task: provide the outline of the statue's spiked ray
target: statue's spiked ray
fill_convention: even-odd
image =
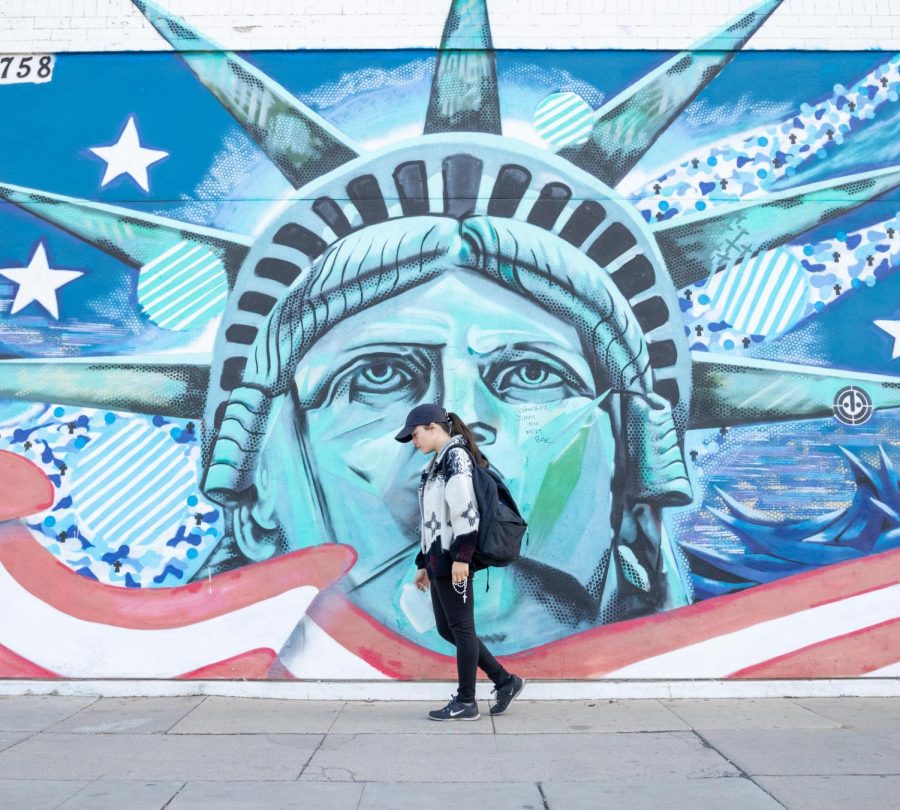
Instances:
[[[862,415],[865,397],[853,395],[842,404],[838,403],[838,394],[844,389],[852,386],[864,393],[874,410],[900,407],[900,377],[850,372],[823,368],[695,352],[692,356],[693,366],[693,389],[688,429],[715,428],[736,425],[834,417],[836,406],[849,409],[847,416]]]
[[[148,0],[133,0],[134,4],[157,30],[174,48],[192,71],[256,142],[269,158],[295,187],[299,187],[358,156],[359,151],[348,138],[262,72],[234,53],[222,51],[215,44],[182,21]]]
[[[766,0],[717,31],[696,43],[691,49],[675,56],[602,106],[595,114],[591,137],[583,145],[566,147],[559,152],[562,156],[613,187],[620,182],[688,105],[718,74],[784,0]]]
[[[501,126],[495,55],[492,46],[486,0],[452,0],[437,58],[424,130],[425,134],[456,131],[501,134]]]
[[[201,420],[210,372],[209,357],[161,356],[157,357],[109,357],[0,360],[0,398],[31,402],[41,402]],[[696,352],[693,356],[693,391],[688,429],[707,429],[749,424],[833,417],[839,392],[851,385],[866,394],[874,410],[900,407],[900,378]]]
[[[251,237],[190,224],[128,209],[7,184],[0,184],[0,199],[10,202],[134,267],[139,268],[161,257],[178,245],[188,243],[203,247],[215,255],[222,263],[231,286],[251,244]]]
[[[652,229],[676,288],[683,288],[754,255],[786,243],[808,230],[864,204],[900,185],[900,166],[843,177],[767,195],[757,200],[734,204],[723,211],[721,207],[713,213],[655,225]]]
[[[0,360],[0,397],[20,401],[42,402],[200,420],[202,416],[209,379],[209,357],[159,357],[93,357],[80,359]]]

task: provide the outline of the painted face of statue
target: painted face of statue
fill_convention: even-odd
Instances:
[[[319,341],[297,369],[296,380],[304,439],[324,497],[325,520],[336,538],[354,545],[361,556],[352,574],[355,600],[384,622],[408,633],[410,617],[399,601],[418,542],[418,514],[415,494],[423,456],[392,438],[412,404],[433,400],[458,413],[480,437],[482,449],[502,473],[533,526],[531,549],[541,563],[568,576],[561,592],[553,579],[516,577],[497,572],[490,591],[490,609],[483,608],[485,630],[515,646],[534,644],[535,638],[515,638],[511,611],[536,613],[528,625],[532,634],[552,634],[557,621],[535,598],[567,605],[586,585],[610,540],[610,471],[613,458],[608,416],[597,406],[597,392],[578,335],[571,326],[468,271],[457,271],[374,307],[358,318],[338,325]],[[292,548],[303,542],[296,525],[284,525]],[[576,474],[582,463],[594,472],[587,477]],[[562,470],[574,473],[561,480]]]
[[[524,649],[615,618],[623,586],[661,602],[672,588],[664,581],[619,582],[622,566],[641,571],[637,557],[651,548],[653,574],[665,569],[657,522],[625,501],[622,477],[623,453],[610,416],[611,378],[596,361],[596,348],[586,340],[585,330],[448,255],[425,281],[372,304],[330,326],[302,355],[293,370],[290,397],[284,397],[256,469],[253,523],[277,534],[280,552],[331,540],[354,545],[360,556],[348,579],[349,598],[385,625],[424,646],[443,647],[429,619],[430,607],[408,588],[420,537],[416,488],[423,460],[412,445],[398,445],[392,438],[412,404],[435,401],[458,413],[473,429],[486,455],[507,481],[531,528],[523,559],[507,569],[492,571],[490,592],[478,595],[479,627],[501,653]],[[254,534],[237,527],[244,551],[258,558],[276,552],[269,538],[263,548],[252,548]],[[629,536],[633,548],[613,548],[619,534]],[[282,336],[275,341],[281,348],[297,340]]]

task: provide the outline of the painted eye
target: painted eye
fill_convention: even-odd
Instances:
[[[335,384],[335,396],[346,397],[347,401],[382,407],[394,401],[411,401],[421,399],[427,390],[432,376],[431,369],[425,359],[412,353],[403,355],[393,354],[373,354],[361,357]]]
[[[352,375],[349,392],[351,399],[357,399],[358,395],[391,393],[413,383],[415,378],[415,369],[400,359],[380,358],[359,366]]]
[[[426,347],[415,347],[406,351],[371,351],[358,354],[329,374],[320,374],[317,381],[300,401],[303,408],[312,409],[327,405],[360,403],[374,407],[385,407],[394,402],[422,401],[435,377],[435,354]]]
[[[515,371],[516,376],[526,385],[535,386],[545,384],[550,379],[553,372],[543,364],[535,362],[522,363]]]
[[[558,386],[564,383],[561,374],[547,364],[539,361],[525,361],[512,364],[505,369],[498,375],[497,384],[498,389],[503,390],[511,387],[530,388],[542,388],[550,386]]]
[[[360,372],[360,376],[369,383],[375,386],[388,385],[394,376],[400,373],[393,363],[385,361],[364,367]]]
[[[561,389],[567,385],[560,372],[548,364],[535,360],[527,360],[516,363],[511,363],[504,368],[499,369],[494,380],[493,388],[503,398],[513,400],[532,400],[536,397],[543,399],[548,397],[553,398],[568,396]]]
[[[566,366],[534,357],[525,357],[498,364],[492,371],[489,382],[492,389],[503,399],[514,402],[547,402],[574,396],[586,395],[587,387],[579,377]]]

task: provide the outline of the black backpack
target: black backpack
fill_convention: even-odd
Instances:
[[[522,540],[528,529],[508,488],[496,473],[477,464],[473,457],[473,482],[479,514],[479,528],[473,560],[473,568],[503,567],[520,558]]]

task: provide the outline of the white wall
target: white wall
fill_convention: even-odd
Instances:
[[[165,6],[229,49],[360,48],[436,47],[450,0],[182,0],[159,0]],[[754,4],[754,0],[488,0],[496,48],[576,48],[681,49]],[[0,53],[127,50],[164,50],[169,48],[128,0],[0,0]],[[749,46],[756,49],[900,50],[900,0],[786,0]]]

